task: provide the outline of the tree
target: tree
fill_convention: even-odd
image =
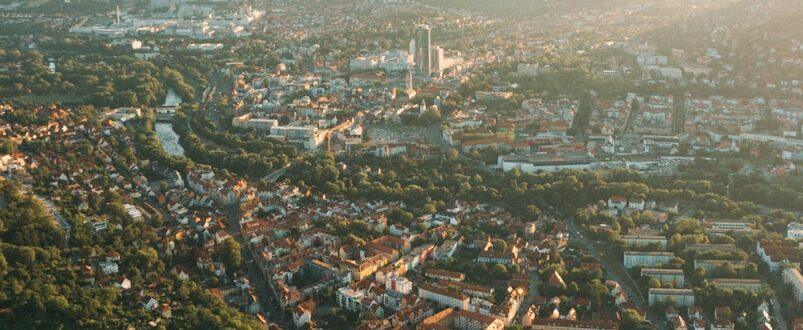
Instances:
[[[574,297],[578,296],[580,292],[580,288],[579,285],[575,282],[570,282],[567,287],[567,291],[568,295]]]
[[[242,263],[242,257],[241,252],[240,245],[234,238],[230,236],[223,241],[221,245],[218,249],[219,256],[223,261],[227,268],[231,270],[240,270]]]
[[[508,247],[506,242],[504,240],[500,239],[493,239],[491,242],[493,246],[494,251],[501,252],[506,251]]]
[[[599,280],[593,280],[588,287],[588,296],[591,298],[592,302],[599,306],[602,304],[604,298],[608,292],[608,288]]]
[[[627,308],[622,311],[621,318],[621,323],[622,329],[639,329],[644,321],[644,318],[634,309]]]
[[[508,274],[508,271],[505,265],[501,264],[495,264],[493,268],[492,269],[492,273],[495,278],[507,278]]]

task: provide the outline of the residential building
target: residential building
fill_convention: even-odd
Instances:
[[[493,288],[488,287],[480,285],[463,283],[461,282],[455,282],[447,280],[439,280],[437,283],[440,287],[456,289],[465,294],[474,297],[489,298],[493,296],[494,290]]]
[[[707,232],[717,234],[729,233],[746,234],[752,233],[756,231],[754,223],[745,221],[733,220],[705,220],[704,223],[707,229]]]
[[[465,310],[460,310],[456,312],[456,316],[454,320],[454,328],[461,330],[501,330],[505,328],[505,323],[500,319],[495,317]]]
[[[662,248],[666,248],[667,243],[667,239],[663,236],[653,235],[622,235],[621,240],[625,242],[629,246],[641,247],[649,245],[656,244]]]
[[[486,250],[481,252],[477,258],[478,262],[498,264],[503,264],[509,266],[518,263],[518,249],[515,247],[511,247],[504,251],[496,251],[492,248]]]
[[[714,278],[711,283],[717,287],[721,289],[731,289],[729,290],[741,289],[750,292],[758,292],[762,290],[763,285],[761,281],[757,279],[736,279]]]
[[[768,265],[772,272],[779,271],[784,265],[791,264],[798,264],[800,261],[800,257],[796,248],[791,246],[782,245],[784,243],[767,240],[761,240],[756,245],[756,252],[761,259]]]
[[[412,291],[413,285],[411,281],[404,277],[392,275],[386,279],[385,284],[385,289],[395,291],[404,294],[408,294]]]
[[[440,260],[447,259],[452,257],[456,251],[459,245],[457,241],[453,240],[445,240],[435,251],[433,255],[434,259]]]
[[[648,252],[626,251],[624,253],[624,264],[625,268],[632,268],[637,266],[652,267],[667,264],[676,256],[671,252]]]
[[[348,287],[343,287],[337,290],[336,298],[338,305],[342,308],[351,311],[356,312],[360,311],[361,300],[365,297],[363,292],[354,290]]]
[[[736,267],[744,267],[749,265],[751,263],[743,261],[725,260],[703,260],[695,259],[694,264],[694,269],[702,268],[706,270],[706,273],[710,276],[715,269],[719,267],[729,263]]]
[[[788,239],[792,239],[796,240],[803,239],[803,223],[799,222],[792,222],[787,225],[787,231],[786,238]]]
[[[308,300],[298,304],[294,307],[293,316],[293,322],[297,328],[301,328],[312,320],[315,311],[316,305],[313,300]]]
[[[695,298],[693,290],[689,289],[674,289],[654,288],[649,289],[649,305],[652,306],[658,303],[671,303],[676,306],[690,307],[694,305]]]
[[[685,286],[685,277],[682,269],[661,269],[645,268],[641,270],[641,277],[648,277],[651,279],[655,279],[663,283],[672,283],[676,287],[681,287]]]
[[[690,243],[685,245],[685,249],[694,251],[699,252],[715,251],[728,252],[743,251],[734,244],[696,244]]]
[[[626,208],[627,202],[626,198],[621,196],[610,196],[607,202],[607,206],[612,209],[615,209],[622,210]]]
[[[421,298],[433,301],[441,305],[465,310],[468,309],[469,301],[469,297],[459,292],[451,291],[450,290],[427,284],[420,284],[418,293]]]
[[[465,279],[465,275],[463,273],[433,268],[429,268],[425,270],[425,276],[436,279],[457,282],[461,282]]]

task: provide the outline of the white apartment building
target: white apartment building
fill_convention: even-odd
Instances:
[[[664,283],[673,283],[675,287],[680,287],[685,286],[685,277],[682,269],[659,269],[645,268],[641,270],[641,277],[647,277],[651,279],[655,279]]]
[[[716,278],[712,280],[712,284],[721,289],[728,289],[732,290],[741,289],[750,292],[758,292],[762,290],[763,285],[761,281],[757,279],[736,279]]]
[[[726,233],[730,232],[737,233],[751,233],[755,231],[754,224],[755,223],[742,221],[734,220],[706,220],[705,223],[708,233]]]
[[[626,251],[624,253],[624,261],[623,261],[625,268],[632,268],[638,266],[653,267],[669,263],[675,256],[673,252],[648,252]]]
[[[637,247],[650,245],[651,244],[656,244],[664,248],[665,248],[667,244],[667,240],[665,236],[649,235],[621,235],[621,240],[625,242],[629,246],[637,246]]]
[[[350,311],[360,311],[360,303],[364,296],[363,292],[357,291],[352,289],[348,287],[343,287],[338,290],[336,295],[338,305],[342,308],[346,309]]]
[[[652,288],[649,291],[649,305],[651,306],[661,302],[671,302],[675,306],[689,307],[694,305],[694,301],[695,299],[693,290],[689,289],[674,289]]]
[[[386,279],[385,284],[385,289],[395,291],[404,294],[409,294],[412,290],[413,285],[411,281],[404,277],[392,275]]]
[[[418,293],[421,298],[436,302],[441,305],[460,309],[464,310],[468,309],[470,300],[469,297],[461,293],[447,290],[442,288],[427,284],[420,284]]]
[[[788,223],[786,238],[789,239],[794,239],[796,240],[803,239],[803,223],[798,222]]]

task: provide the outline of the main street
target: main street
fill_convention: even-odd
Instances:
[[[601,244],[593,240],[586,239],[577,227],[572,217],[567,217],[566,224],[571,236],[570,241],[577,246],[584,249],[592,255],[595,259],[600,261],[605,269],[606,273],[614,280],[618,282],[629,297],[636,305],[637,307],[645,310],[649,307],[644,298],[639,290],[639,286],[622,265],[617,263],[615,264],[609,260],[610,256],[605,255],[605,247]],[[649,320],[656,322],[654,314]]]

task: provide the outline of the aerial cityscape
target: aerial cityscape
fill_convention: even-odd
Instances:
[[[520,329],[803,330],[803,0],[0,0],[0,329],[356,329],[487,330]]]

